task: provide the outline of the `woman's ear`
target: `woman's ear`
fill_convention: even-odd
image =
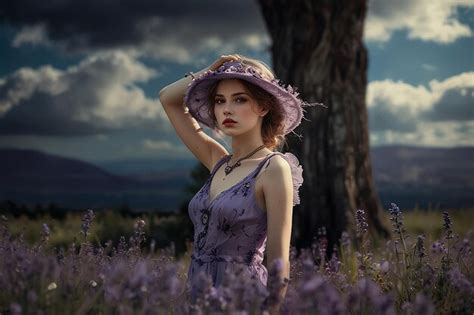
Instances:
[[[262,117],[263,117],[270,111],[267,109],[262,108],[260,111],[260,114],[258,114]]]

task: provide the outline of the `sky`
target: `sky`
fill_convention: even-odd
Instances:
[[[189,158],[193,157],[176,135],[161,106],[158,97],[160,89],[180,78],[188,71],[198,71],[207,66],[222,54],[238,53],[262,60],[271,66],[270,41],[257,2],[249,0],[231,1],[152,1],[75,1],[69,0],[45,2],[30,0],[3,1],[0,5],[0,148],[14,148],[33,149],[92,162],[97,161],[136,158]],[[367,101],[371,147],[396,144],[437,147],[474,146],[474,0],[373,0],[368,2],[369,7],[364,30],[364,41],[369,54]]]

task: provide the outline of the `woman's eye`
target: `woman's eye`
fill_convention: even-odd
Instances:
[[[214,103],[217,104],[222,104],[220,103],[225,102],[221,99],[215,99]]]
[[[236,99],[236,102],[241,103],[243,103],[247,100],[244,98],[240,97]]]

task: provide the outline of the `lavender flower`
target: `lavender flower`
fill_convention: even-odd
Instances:
[[[323,227],[319,228],[317,233],[318,235],[318,245],[320,258],[321,258],[323,262],[324,259],[326,254],[328,242],[326,229],[323,225]]]
[[[281,273],[283,269],[283,262],[281,258],[276,258],[271,264],[270,268],[268,272],[268,278],[267,287],[269,291],[269,294],[267,298],[264,302],[264,309],[270,309],[280,305],[282,301],[282,298],[280,294],[280,290],[287,284],[281,278]]]
[[[435,310],[434,306],[432,302],[427,296],[420,292],[416,294],[415,301],[411,303],[409,302],[405,302],[402,306],[402,311],[407,314],[420,315],[430,315],[435,314]]]
[[[420,262],[422,258],[426,256],[424,244],[425,236],[423,233],[422,235],[418,235],[416,244],[415,245],[415,251],[416,255],[420,260]]]
[[[81,233],[84,235],[84,238],[88,237],[90,226],[94,218],[94,214],[93,210],[89,209],[88,209],[86,213],[84,215],[82,219]]]
[[[390,219],[394,228],[394,232],[400,235],[402,235],[405,231],[403,223],[402,213],[398,206],[395,203],[391,203],[391,207],[389,209],[390,215]]]
[[[124,236],[121,236],[119,242],[117,250],[119,256],[120,255],[124,255],[128,252],[128,248],[127,243]]]
[[[460,271],[458,267],[453,267],[448,273],[448,277],[450,281],[452,286],[459,292],[468,296],[473,296],[474,294],[474,287],[473,285],[465,275]]]
[[[341,235],[340,242],[341,245],[345,248],[349,247],[351,245],[351,241],[349,233],[347,231],[343,231]]]
[[[21,305],[20,305],[17,303],[11,303],[10,306],[10,310],[11,314],[18,315],[22,314],[22,309]]]
[[[299,303],[293,306],[291,310],[298,314],[314,313],[321,314],[347,314],[347,311],[339,293],[325,278],[316,275],[301,284],[298,289],[298,293],[301,295]]]
[[[444,220],[443,226],[444,234],[446,239],[448,240],[453,238],[454,237],[452,229],[452,224],[451,219],[448,212],[444,210],[443,215],[443,222]]]
[[[471,255],[471,251],[469,239],[465,238],[463,240],[460,248],[459,251],[460,256],[464,258],[469,256]]]
[[[394,302],[392,296],[388,294],[384,294],[375,282],[367,278],[361,278],[348,294],[347,307],[355,314],[395,314]]]
[[[48,241],[49,239],[50,234],[50,230],[47,224],[45,223],[42,224],[41,237],[41,242],[44,243]]]
[[[134,227],[134,235],[132,239],[133,246],[134,246],[136,250],[140,248],[141,243],[145,241],[146,239],[144,231],[143,231],[146,224],[144,220],[140,219],[139,219],[135,222]]]
[[[447,249],[445,247],[443,242],[441,241],[435,241],[432,245],[431,249],[432,253],[439,254],[443,254],[447,253]]]
[[[326,272],[329,273],[337,273],[339,270],[341,263],[338,257],[337,253],[337,249],[335,246],[332,254],[331,257],[331,259],[327,262],[326,267]]]
[[[366,212],[362,209],[357,209],[356,212],[356,218],[357,232],[357,236],[361,237],[366,233],[368,229],[368,225],[365,213]]]
[[[390,268],[390,264],[387,260],[383,260],[379,265],[379,268],[382,273],[386,273],[388,272]]]

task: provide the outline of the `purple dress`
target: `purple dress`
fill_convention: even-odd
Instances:
[[[293,205],[299,203],[298,194],[298,189],[302,182],[302,169],[295,156],[290,153],[283,154],[279,152],[273,152],[266,156],[255,169],[239,182],[217,195],[213,201],[209,200],[209,192],[212,179],[219,168],[230,159],[230,155],[225,156],[216,163],[208,179],[204,185],[191,200],[188,208],[188,212],[194,226],[194,240],[191,261],[188,271],[187,283],[190,287],[192,298],[196,292],[194,286],[198,275],[201,271],[211,276],[213,285],[217,287],[222,283],[225,270],[232,269],[238,264],[245,264],[250,275],[256,277],[262,285],[266,287],[267,279],[267,268],[262,264],[267,237],[267,219],[266,212],[257,205],[255,194],[255,184],[256,178],[265,164],[267,168],[271,158],[279,153],[288,161],[292,169],[294,193]]]

